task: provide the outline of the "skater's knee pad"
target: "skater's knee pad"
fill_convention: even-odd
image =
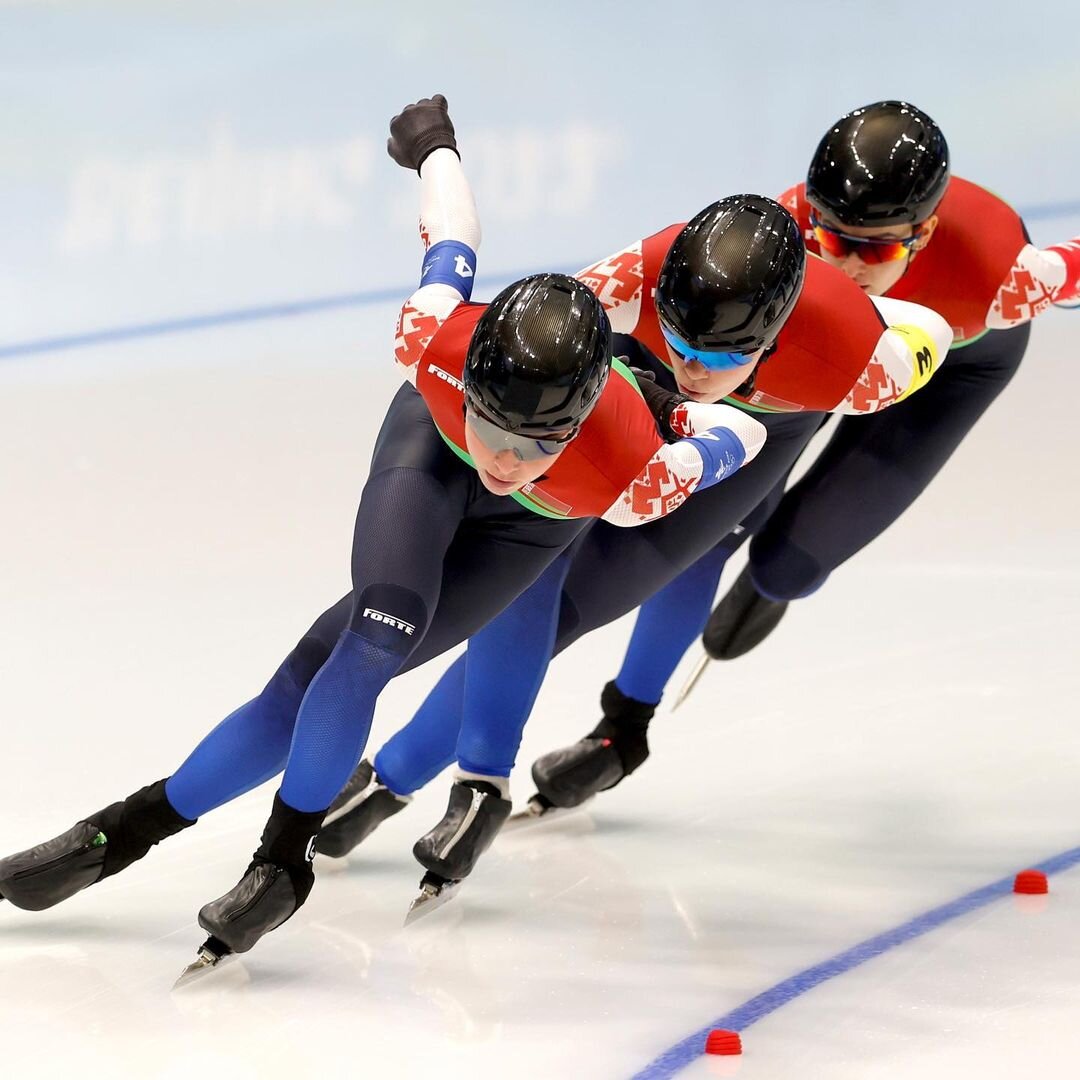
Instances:
[[[818,590],[829,577],[830,569],[821,566],[818,560],[808,552],[784,538],[773,539],[764,533],[753,539],[750,550],[750,573],[758,592],[770,600],[779,601],[789,601],[805,597]]]
[[[269,686],[274,684],[276,680],[285,693],[289,691],[289,682],[298,690],[301,699],[311,681],[330,656],[333,648],[333,643],[308,635],[299,642],[279,668]]]
[[[405,657],[412,651],[426,632],[428,617],[427,607],[422,598],[412,590],[393,584],[375,584],[367,587],[360,593],[350,619],[349,630],[374,644]]]

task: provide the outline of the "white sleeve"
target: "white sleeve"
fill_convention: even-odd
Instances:
[[[866,414],[876,412],[909,396],[926,383],[943,362],[953,341],[951,326],[939,314],[924,306],[887,297],[870,297],[887,326],[875,344],[874,351],[852,389],[834,411],[845,414]]]
[[[427,156],[420,169],[421,191],[421,235],[426,251],[439,242],[450,240],[466,245],[473,253],[479,247],[481,232],[474,200],[457,154],[448,148],[439,148]],[[395,340],[395,358],[405,377],[415,384],[417,364],[438,328],[472,291],[444,282],[420,286],[404,304],[399,315]],[[427,270],[427,260],[421,277]]]
[[[465,244],[475,251],[480,247],[481,229],[473,195],[457,154],[449,148],[440,148],[428,155],[420,167],[421,190],[421,235],[426,248],[445,240],[455,240]]]
[[[986,317],[986,324],[989,329],[1007,329],[1029,321],[1057,302],[1068,306],[1073,284],[1069,280],[1069,266],[1064,255],[1072,253],[1072,245],[1076,245],[1075,251],[1080,251],[1080,243],[1073,241],[1057,249],[1040,249],[1031,244],[1024,245],[995,296]]]
[[[643,242],[639,240],[634,244],[582,270],[575,275],[596,295],[607,313],[614,332],[629,334],[637,328],[643,299]]]
[[[672,412],[671,426],[683,436],[677,443],[661,445],[639,473],[602,516],[603,520],[616,526],[633,527],[663,517],[675,510],[692,494],[727,479],[756,456],[765,442],[766,430],[763,424],[744,411],[728,405],[685,402]]]

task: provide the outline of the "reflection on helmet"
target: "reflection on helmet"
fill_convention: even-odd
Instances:
[[[931,118],[915,107],[902,101],[884,101],[861,107],[841,118],[823,137],[810,163],[805,191],[810,204],[848,226],[871,227],[899,224],[918,224],[931,216],[944,194],[949,180],[949,152],[944,136]]]
[[[737,195],[722,199],[697,214],[676,237],[661,268],[656,291],[657,313],[662,325],[695,350],[747,354],[772,344],[796,304],[805,276],[805,246],[794,218],[775,201],[758,195]]]
[[[597,297],[579,280],[560,274],[538,274],[518,281],[499,293],[481,316],[473,332],[464,367],[465,396],[470,405],[507,431],[537,435],[562,431],[579,426],[597,402],[608,377],[612,354],[611,331],[607,316]]]

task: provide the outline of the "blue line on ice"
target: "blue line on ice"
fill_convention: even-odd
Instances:
[[[714,1029],[741,1031],[831,978],[841,975],[894,948],[923,935],[947,922],[976,910],[1011,892],[1015,878],[1011,875],[928,911],[894,928],[887,930],[788,978],[711,1021],[664,1052],[633,1076],[633,1080],[659,1080],[673,1076],[703,1054],[707,1034]],[[1080,848],[1074,848],[1033,865],[1048,875],[1066,870],[1080,863]]]

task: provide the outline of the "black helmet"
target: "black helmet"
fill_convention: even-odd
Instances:
[[[500,291],[481,316],[472,335],[465,362],[463,379],[466,399],[479,412],[506,430],[529,435],[579,426],[596,403],[609,375],[612,356],[611,325],[598,298],[577,279],[561,274],[544,273],[525,278]]]
[[[933,213],[944,194],[949,180],[949,155],[946,141],[936,123],[918,108],[901,101],[881,101],[855,110],[840,119],[823,137],[810,163],[806,185],[806,198],[817,210],[828,212],[844,225],[864,227],[923,222]]]
[[[758,195],[736,195],[720,200],[698,213],[676,237],[660,270],[656,292],[656,309],[662,325],[697,350],[749,353],[773,343],[799,297],[805,276],[805,246],[795,219],[775,201]]]

